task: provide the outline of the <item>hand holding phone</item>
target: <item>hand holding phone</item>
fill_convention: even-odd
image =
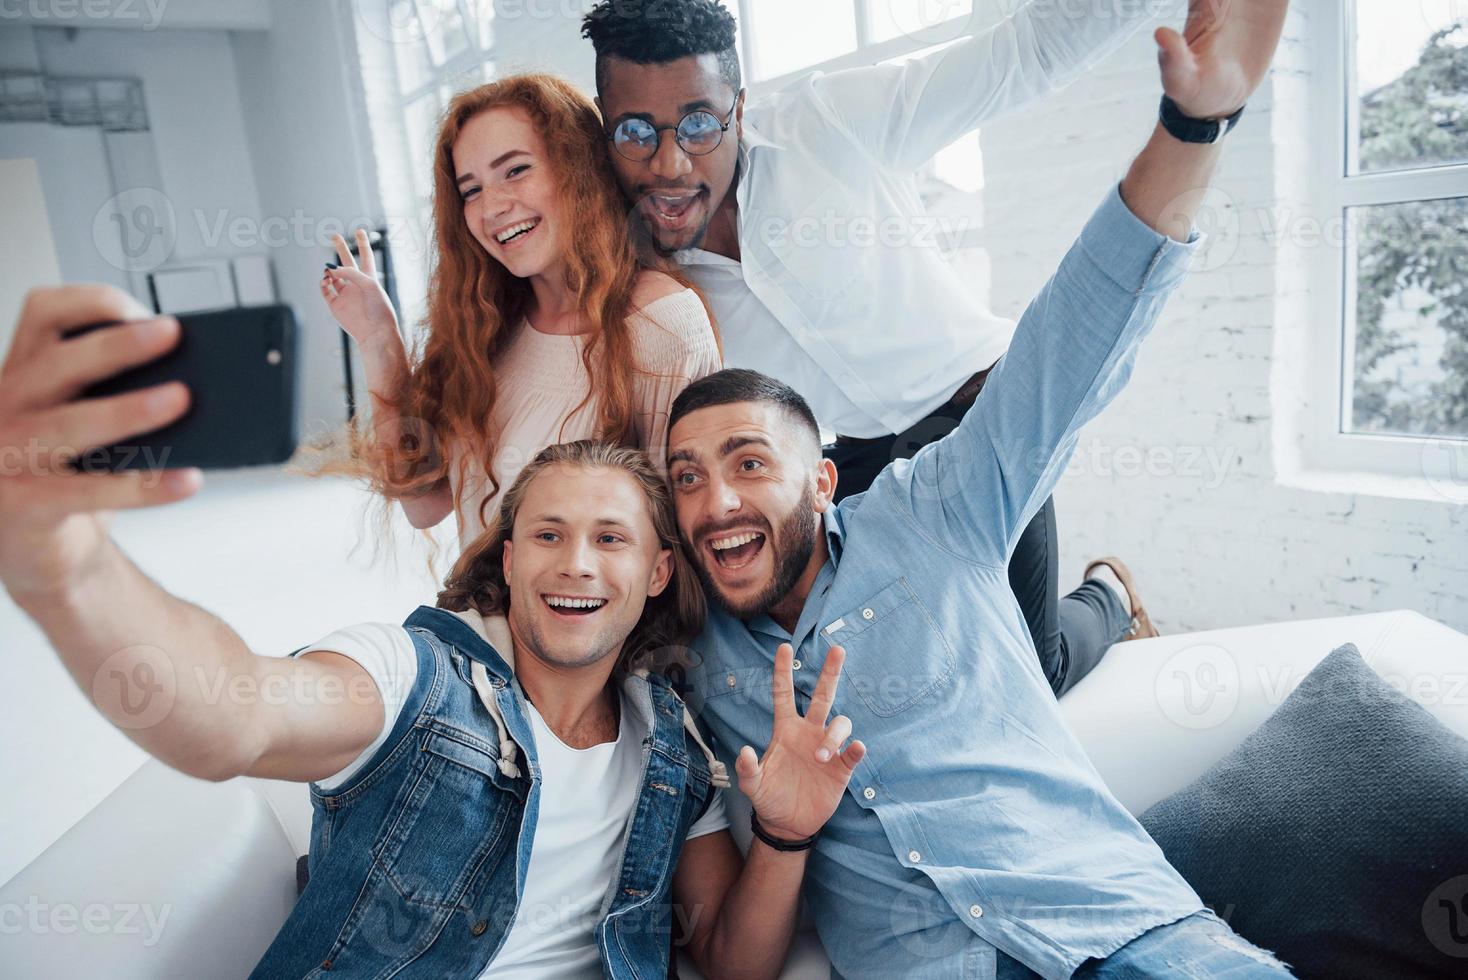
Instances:
[[[31,291],[26,297],[8,355],[0,369],[0,579],[13,596],[49,595],[95,564],[106,545],[105,512],[166,504],[192,496],[202,483],[197,469],[115,473],[78,473],[73,464],[77,452],[88,447],[110,444],[163,428],[189,411],[189,394],[185,385],[175,382],[90,400],[74,400],[88,385],[158,358],[179,343],[180,327],[172,317],[151,317],[134,298],[111,286],[81,285]],[[81,323],[127,320],[125,325],[72,340],[63,339],[65,332]]]
[[[191,405],[186,414],[162,428],[99,446],[87,446],[76,457],[75,468],[84,472],[107,472],[132,469],[154,470],[184,466],[218,469],[275,464],[289,459],[297,445],[295,413],[297,352],[295,320],[290,307],[278,305],[225,309],[177,316],[180,327],[177,343],[161,357],[85,387],[83,400],[103,399],[171,382],[181,382],[189,389]],[[129,327],[115,321],[92,323],[65,331],[63,347]]]

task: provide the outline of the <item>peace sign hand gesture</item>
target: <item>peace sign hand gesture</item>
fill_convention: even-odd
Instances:
[[[369,346],[384,339],[396,339],[398,335],[397,320],[388,297],[376,277],[375,262],[366,230],[358,228],[354,235],[361,260],[360,269],[343,236],[336,234],[332,236],[340,264],[339,268],[325,269],[319,287],[334,318],[359,345]]]
[[[832,707],[845,654],[841,646],[830,647],[805,717],[798,715],[794,700],[792,645],[786,643],[778,647],[772,679],[773,711],[773,734],[764,755],[757,760],[753,747],[743,746],[735,763],[741,790],[748,796],[763,828],[776,837],[795,840],[814,836],[833,814],[849,782],[853,770],[865,755],[865,745],[854,739],[843,751],[840,746],[851,734],[851,721],[843,715],[826,722]]]

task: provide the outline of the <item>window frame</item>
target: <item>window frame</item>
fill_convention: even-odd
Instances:
[[[968,11],[924,27],[919,36],[908,34],[879,41],[872,41],[870,8],[883,0],[850,0],[856,25],[856,47],[850,52],[794,70],[765,78],[756,78],[753,73],[758,56],[755,26],[757,22],[755,4],[777,2],[781,0],[737,0],[739,55],[746,74],[745,83],[748,100],[755,100],[780,89],[803,76],[817,71],[826,73],[874,65],[927,53],[955,42],[999,22],[992,16],[985,20],[977,3]],[[942,235],[943,248],[951,254],[986,249],[987,243],[984,227],[980,224]],[[920,186],[933,175],[934,161],[928,161],[915,174]],[[983,292],[988,302],[987,270],[985,271]]]
[[[1468,164],[1433,165],[1421,169],[1353,174],[1358,146],[1356,122],[1360,107],[1357,87],[1356,0],[1318,0],[1312,20],[1317,27],[1317,69],[1314,79],[1318,122],[1313,142],[1318,152],[1315,206],[1326,233],[1314,253],[1314,343],[1307,385],[1309,407],[1304,447],[1310,469],[1340,472],[1362,472],[1431,481],[1458,478],[1452,467],[1468,438],[1349,432],[1348,394],[1355,379],[1355,282],[1358,264],[1350,217],[1352,209],[1468,196]]]
[[[973,22],[978,15],[977,6],[969,11],[925,27],[923,33],[931,36],[922,38],[905,35],[878,41],[872,39],[870,7],[882,0],[850,0],[856,31],[856,48],[842,55],[774,76],[757,77],[754,70],[759,63],[755,28],[758,20],[756,6],[758,2],[780,2],[780,0],[738,0],[739,52],[747,74],[746,85],[751,99],[779,89],[793,80],[814,71],[832,72],[854,67],[863,67],[918,53],[965,36],[974,30]]]

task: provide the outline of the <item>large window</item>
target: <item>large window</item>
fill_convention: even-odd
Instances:
[[[492,80],[494,69],[492,58],[494,0],[396,0],[387,6],[398,89],[406,121],[409,154],[420,164],[413,169],[416,191],[426,207],[431,198],[430,148],[439,115],[456,92]]]
[[[1322,104],[1326,106],[1320,137],[1327,169],[1320,186],[1325,218],[1339,233],[1321,255],[1323,350],[1337,355],[1321,358],[1315,388],[1323,407],[1318,424],[1325,462],[1338,466],[1414,475],[1449,457],[1456,440],[1468,439],[1468,7],[1455,0],[1345,0],[1322,0]]]
[[[756,0],[724,0],[740,21],[743,62],[751,83],[778,82],[814,67],[829,70],[896,59],[928,46],[950,40],[969,30],[974,0]]]
[[[426,311],[426,293],[431,264],[432,144],[441,114],[455,93],[493,79],[495,68],[495,12],[493,0],[378,0],[352,4],[367,96],[367,109],[398,281],[398,296],[404,332],[410,334]]]
[[[972,0],[723,0],[739,22],[741,58],[751,99],[784,85],[806,73],[817,70],[828,72],[883,63],[899,63],[926,53],[996,22],[1006,4],[988,5],[997,9],[975,13]],[[925,210],[938,219],[938,235],[946,254],[982,301],[989,301],[990,263],[983,245],[983,163],[979,133],[955,134],[955,142],[940,152],[915,175]]]

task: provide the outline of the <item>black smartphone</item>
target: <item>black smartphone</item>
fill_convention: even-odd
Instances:
[[[299,360],[296,321],[290,306],[270,305],[178,314],[182,334],[176,347],[163,357],[87,387],[80,397],[84,399],[115,395],[171,381],[181,381],[191,390],[191,408],[182,418],[161,429],[134,437],[112,446],[92,447],[72,461],[75,469],[85,472],[180,468],[227,469],[283,463],[297,447],[296,398]],[[114,321],[76,327],[63,335],[66,340],[119,325]]]

